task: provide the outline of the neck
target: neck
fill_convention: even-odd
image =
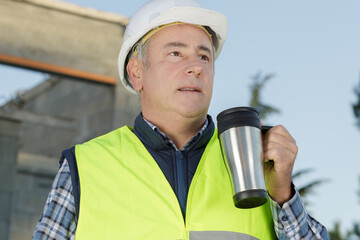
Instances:
[[[162,116],[158,118],[151,118],[151,116],[143,112],[143,117],[157,127],[169,137],[178,149],[180,149],[200,130],[203,126],[206,120],[206,115],[200,118],[193,118],[173,117],[175,116],[168,117]]]

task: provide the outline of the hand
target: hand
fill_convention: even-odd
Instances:
[[[264,168],[265,182],[270,196],[281,206],[292,198],[293,194],[291,184],[292,172],[295,160],[298,150],[295,140],[283,126],[280,125],[269,129],[263,138],[263,146]]]

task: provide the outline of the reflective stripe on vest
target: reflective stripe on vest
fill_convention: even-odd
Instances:
[[[234,206],[232,198],[233,194],[232,185],[226,166],[221,155],[221,151],[216,131],[206,147],[190,186],[188,195],[186,217],[184,221],[178,201],[174,192],[156,162],[140,141],[133,133],[129,127],[124,127],[80,145],[76,145],[75,151],[79,175],[81,193],[79,219],[77,226],[76,239],[168,239],[239,239],[250,240],[259,239],[263,240],[276,239],[269,204],[253,209],[238,209]]]
[[[219,231],[190,231],[190,235],[189,239],[192,240],[220,240],[218,239],[225,240],[259,240],[259,239],[252,236],[246,234],[233,232]]]

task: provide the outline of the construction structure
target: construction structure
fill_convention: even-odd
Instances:
[[[0,0],[0,63],[47,73],[50,77],[33,88],[0,107],[0,202],[2,207],[0,211],[0,240],[30,239],[43,208],[53,180],[59,166],[58,162],[62,150],[108,132],[125,124],[131,126],[140,109],[139,101],[136,96],[127,92],[118,79],[117,58],[120,48],[124,31],[129,19],[123,16],[52,0]]]

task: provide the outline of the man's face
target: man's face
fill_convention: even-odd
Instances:
[[[214,72],[213,55],[214,55],[211,41],[205,31],[198,27],[186,24],[167,27],[154,34],[151,38],[148,46],[146,66],[142,67],[141,90],[142,111],[144,115],[151,119],[168,116],[165,114],[176,114],[173,116],[179,116],[189,118],[205,118],[208,110],[212,94]]]

